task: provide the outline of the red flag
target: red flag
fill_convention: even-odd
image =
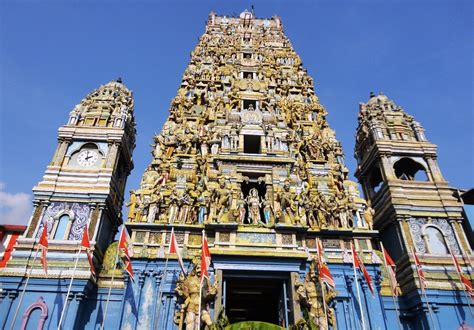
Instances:
[[[464,275],[462,270],[456,258],[452,252],[451,251],[452,258],[458,274],[462,283],[464,286],[465,291],[467,291],[467,292],[473,301],[474,301],[474,290],[472,284],[466,276]]]
[[[211,261],[211,256],[206,238],[204,232],[203,233],[202,251],[201,256],[201,278],[205,277],[209,279],[208,269],[210,265]]]
[[[90,266],[90,270],[93,275],[96,275],[95,270],[95,268],[93,264],[92,255],[92,251],[90,251],[91,246],[88,234],[88,228],[87,223],[84,227],[84,230],[81,243],[81,247],[85,249],[86,251],[86,255]]]
[[[134,276],[130,257],[128,248],[127,237],[125,227],[123,227],[121,233],[119,242],[118,249],[124,253],[124,257],[123,257],[125,265],[124,269],[129,275],[132,280],[134,280]]]
[[[49,221],[45,220],[42,233],[40,238],[39,241],[39,245],[41,248],[41,263],[44,271],[47,276],[47,260],[48,240],[48,222]]]
[[[372,280],[365,266],[360,258],[357,253],[351,241],[351,245],[354,263],[354,267],[360,269],[362,272],[368,286],[372,294],[374,294],[374,290],[372,284]]]
[[[384,260],[388,275],[390,277],[390,281],[392,292],[392,294],[398,296],[400,292],[399,292],[397,279],[396,278],[396,266],[393,260],[385,249],[382,243],[381,242],[381,246],[383,254]]]
[[[329,268],[325,262],[323,255],[324,252],[319,239],[317,239],[318,269],[319,275],[322,281],[332,288],[334,289],[335,287],[335,282],[333,277],[329,269]]]
[[[420,286],[421,290],[424,291],[426,287],[424,272],[423,273],[422,267],[417,255],[416,254],[414,249],[412,249],[412,253],[415,261],[415,264],[417,272],[419,278]]]
[[[179,264],[184,274],[185,273],[186,273],[184,266],[184,264],[179,250],[177,241],[176,237],[174,233],[174,228],[172,228],[169,246],[168,254],[176,254],[178,259]]]

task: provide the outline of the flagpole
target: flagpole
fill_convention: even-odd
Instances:
[[[20,307],[26,291],[27,286],[33,270],[35,262],[36,262],[40,247],[40,246],[39,242],[38,244],[33,262],[29,272],[28,272],[24,287],[20,296],[20,299],[16,308],[12,323],[11,322],[10,330],[14,330],[14,326]]]
[[[325,315],[326,321],[327,329],[329,329],[329,324],[327,312],[326,302],[325,295],[325,291],[323,286],[323,282],[321,279],[321,274],[319,273],[320,267],[319,268],[319,263],[323,261],[322,258],[322,251],[320,247],[320,242],[318,237],[316,242],[317,246],[318,256],[318,263],[317,261],[318,268],[318,274],[319,282],[321,287],[323,303],[323,310]]]
[[[412,253],[415,260],[415,262],[421,290],[424,295],[425,299],[428,309],[429,313],[434,329],[436,329],[436,325],[435,324],[434,319],[430,305],[428,299],[426,292],[426,285],[423,278],[422,280],[420,277],[420,268],[422,268],[421,264],[418,259],[416,255],[415,250],[416,249],[412,248]]]
[[[66,300],[63,307],[61,314],[60,320],[58,326],[58,330],[60,330],[68,303],[68,298],[71,291],[72,286],[75,275],[75,273],[77,269],[79,258],[82,251],[82,245],[80,245],[76,258],[75,264],[74,267],[73,274],[72,274],[68,289],[66,296]]]
[[[203,277],[201,272],[200,287],[199,298],[199,302],[198,316],[197,325],[197,330],[201,329],[200,328],[201,306],[202,298],[202,289]],[[205,231],[203,228],[202,233],[202,245],[201,250],[205,249],[204,248],[204,241],[205,235]],[[203,257],[201,252],[201,254],[201,260]],[[201,262],[202,264],[202,259]]]
[[[398,307],[398,303],[395,298],[394,293],[394,291],[395,293],[397,288],[393,282],[391,274],[389,273],[389,269],[387,263],[387,261],[385,255],[385,249],[382,242],[381,241],[381,246],[382,250],[384,263],[388,276],[390,283],[391,288],[392,290],[391,294],[396,311],[397,315],[397,322],[400,330],[403,330],[403,328],[400,321],[400,312]]]
[[[326,323],[326,328],[329,329],[329,324],[327,311],[325,295],[325,291],[321,279],[319,279],[320,284],[322,293],[323,305],[323,310],[325,315]]]
[[[432,312],[431,306],[430,306],[426,292],[426,290],[424,287],[422,290],[424,294],[426,302],[430,316],[434,329],[437,329]]]
[[[351,242],[353,264],[354,276],[355,280],[355,284],[359,301],[359,305],[361,314],[362,326],[363,330],[367,329],[366,328],[365,325],[365,321],[362,304],[358,282],[358,280],[355,263],[355,257],[356,257],[353,252],[355,250]]]
[[[119,252],[120,240],[119,240],[117,245],[117,249],[116,254],[114,261],[114,265],[112,273],[111,282],[110,284],[108,293],[106,303],[104,310],[104,316],[103,316],[100,329],[103,330],[107,314],[108,306],[110,300],[111,290],[112,292],[112,287],[115,277],[115,273],[117,265]],[[124,228],[121,229],[124,230]]]
[[[202,299],[202,286],[204,278],[205,277],[201,277],[200,284],[199,301],[198,317],[197,322],[197,330],[200,330],[200,326],[201,322],[200,317],[201,319],[201,311],[202,303],[201,305]]]

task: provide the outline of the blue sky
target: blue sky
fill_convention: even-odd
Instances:
[[[170,102],[177,90],[191,51],[204,31],[204,24],[210,11],[230,15],[239,13],[253,2],[257,17],[281,16],[285,31],[308,71],[315,81],[316,93],[329,113],[328,120],[342,142],[351,176],[355,169],[353,154],[358,103],[367,100],[370,91],[382,91],[416,118],[426,129],[428,138],[439,146],[438,159],[445,178],[456,188],[474,187],[473,132],[473,6],[471,1],[217,1],[4,1],[0,1],[0,222],[27,222],[30,210],[31,189],[40,179],[56,148],[57,128],[66,122],[70,110],[88,93],[100,85],[120,76],[128,87],[134,91],[138,137],[134,154],[135,168],[129,178],[127,191],[138,187],[141,175],[151,159],[150,146],[154,132],[159,131],[167,115]]]

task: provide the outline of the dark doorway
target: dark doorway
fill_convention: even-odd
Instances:
[[[283,282],[281,279],[232,277],[226,279],[226,301],[225,306],[227,315],[231,324],[244,321],[257,321],[266,322],[274,324],[281,324],[282,322],[280,314]]]
[[[254,135],[244,135],[244,153],[260,154],[261,152],[261,140],[260,136]]]

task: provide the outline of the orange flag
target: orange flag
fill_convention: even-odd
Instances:
[[[323,255],[324,252],[319,239],[317,239],[317,249],[318,261],[318,265],[319,277],[320,275],[322,281],[332,288],[334,289],[335,287],[335,282],[333,277],[327,265],[324,260]]]
[[[368,286],[372,294],[374,294],[374,289],[372,284],[372,280],[365,266],[360,258],[357,253],[351,241],[352,255],[353,253],[354,263],[354,267],[360,269],[362,272]]]
[[[172,228],[171,234],[169,247],[168,254],[175,254],[177,255],[179,264],[184,274],[185,273],[186,273],[181,255],[179,251],[178,245],[176,237],[174,233],[174,228]]]
[[[45,220],[42,233],[39,240],[39,244],[41,248],[41,263],[44,271],[47,276],[47,260],[48,240],[48,222],[49,221]]]
[[[390,278],[390,282],[392,290],[392,294],[396,296],[398,296],[400,292],[399,292],[397,279],[396,278],[396,265],[393,260],[385,249],[382,243],[381,242],[381,246],[385,263],[387,269],[388,275]]]
[[[464,274],[456,258],[452,252],[451,251],[451,255],[458,274],[466,292],[469,294],[470,298],[474,301],[474,290],[472,284],[469,280]]]
[[[420,284],[420,289],[421,287],[422,292],[424,292],[426,287],[425,278],[424,271],[423,273],[422,267],[420,261],[417,256],[414,249],[412,249],[412,253],[415,261],[415,265],[417,270],[418,275]]]
[[[211,256],[208,245],[207,240],[204,233],[203,234],[202,250],[201,257],[201,278],[205,277],[209,278],[208,270],[211,262]]]
[[[120,236],[118,249],[124,253],[124,257],[123,257],[125,265],[124,269],[129,275],[132,280],[134,280],[134,276],[132,267],[131,263],[131,259],[129,254],[126,231],[125,227],[123,227]]]
[[[96,275],[94,266],[93,264],[91,247],[89,238],[88,233],[88,228],[87,223],[84,227],[84,230],[81,243],[81,247],[85,249],[88,260],[90,266],[90,270],[93,275]]]

